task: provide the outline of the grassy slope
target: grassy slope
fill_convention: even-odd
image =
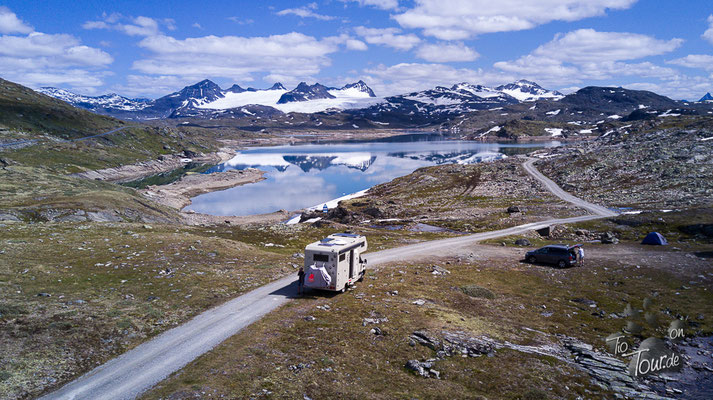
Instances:
[[[441,331],[459,331],[524,345],[535,345],[558,342],[556,335],[574,336],[603,350],[605,336],[622,328],[624,320],[606,315],[621,313],[627,301],[640,307],[642,299],[658,293],[655,301],[660,311],[666,306],[672,314],[695,315],[705,312],[706,318],[698,329],[709,334],[712,327],[708,308],[709,294],[697,284],[682,296],[674,294],[686,281],[670,273],[644,266],[639,269],[612,260],[590,263],[586,269],[557,270],[547,267],[523,265],[517,261],[479,256],[472,260],[454,260],[442,265],[451,271],[449,275],[431,275],[429,264],[397,265],[369,270],[366,280],[347,294],[332,297],[319,294],[298,299],[228,340],[146,394],[144,398],[184,399],[209,395],[213,398],[301,398],[305,395],[317,399],[329,398],[370,399],[417,398],[529,399],[610,398],[612,394],[592,385],[586,374],[556,359],[508,350],[498,350],[494,357],[463,358],[456,356],[437,362],[434,368],[441,372],[441,380],[416,377],[403,367],[408,360],[435,358],[435,352],[420,345],[410,346],[408,336],[415,331],[424,329],[438,336]],[[469,297],[461,289],[469,284],[484,287],[478,292],[494,294],[493,298]],[[379,325],[362,325],[363,318],[388,318]],[[596,308],[571,300],[584,298],[596,302]],[[376,326],[385,334],[379,337],[369,331]],[[417,299],[427,300],[423,307],[412,303]],[[315,321],[305,320],[306,316],[315,316]],[[672,318],[662,313],[663,322]],[[396,290],[397,296],[387,293]]]
[[[77,138],[97,134],[124,125],[124,122],[113,118],[98,115],[72,106],[64,102],[36,92],[26,87],[4,80],[0,78],[0,123],[8,128],[27,132],[34,135],[47,134],[65,139]]]
[[[522,160],[518,158],[509,158],[498,162],[469,165],[448,165],[422,168],[410,174],[372,188],[367,196],[343,202],[344,206],[350,211],[371,219],[367,224],[374,224],[373,218],[366,214],[371,209],[377,208],[383,214],[377,218],[385,219],[396,218],[406,220],[405,225],[420,222],[464,232],[476,232],[498,229],[545,219],[553,215],[562,216],[583,215],[585,211],[574,208],[543,189],[520,165]],[[508,215],[507,208],[515,205],[522,207],[526,212]],[[392,225],[400,222],[385,222]]]

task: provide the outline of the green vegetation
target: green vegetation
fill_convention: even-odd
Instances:
[[[604,351],[606,336],[621,329],[626,320],[618,317],[628,302],[640,308],[643,298],[651,296],[663,322],[675,315],[691,316],[697,325],[690,333],[711,334],[713,323],[709,311],[709,294],[701,284],[688,284],[689,278],[664,270],[670,260],[658,261],[656,255],[640,255],[652,263],[638,268],[619,262],[614,254],[583,269],[578,268],[562,269],[524,265],[501,256],[499,247],[477,246],[472,250],[479,258],[438,260],[451,273],[434,275],[430,264],[395,265],[370,269],[363,283],[343,295],[334,296],[312,293],[286,305],[204,355],[145,395],[146,399],[198,396],[209,392],[213,397],[320,398],[488,398],[519,399],[546,394],[548,399],[585,398],[608,398],[614,395],[593,385],[587,374],[569,364],[551,357],[507,349],[496,350],[494,357],[447,357],[434,363],[442,379],[425,378],[412,374],[403,367],[407,361],[434,358],[436,352],[419,344],[409,345],[409,336],[415,331],[427,331],[439,338],[443,332],[463,332],[474,337],[485,337],[522,345],[559,345],[558,335],[575,337]],[[464,287],[494,295],[473,297],[463,291]],[[685,295],[678,295],[682,284],[686,284]],[[364,318],[382,321],[375,325]]]

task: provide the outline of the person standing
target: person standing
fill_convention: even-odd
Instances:
[[[303,267],[300,267],[298,273],[298,294],[304,294],[304,283],[305,275],[306,275]]]
[[[577,253],[579,261],[580,266],[584,266],[584,255],[583,246],[579,246],[577,249]]]

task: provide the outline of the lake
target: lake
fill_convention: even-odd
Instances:
[[[209,169],[204,173],[215,173],[235,169],[257,168],[266,172],[266,180],[225,190],[196,196],[186,209],[211,215],[237,216],[267,213],[281,210],[298,210],[310,207],[321,208],[328,201],[357,192],[408,174],[421,167],[453,163],[468,164],[494,160],[517,154],[527,153],[537,148],[559,146],[559,142],[517,144],[513,143],[488,143],[468,141],[445,140],[443,136],[429,134],[399,136],[371,141],[307,144],[251,148],[239,151],[233,159]]]

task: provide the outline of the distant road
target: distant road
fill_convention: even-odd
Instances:
[[[101,133],[96,135],[88,136],[80,138],[67,140],[66,142],[77,142],[99,137],[107,135],[120,131],[129,127],[130,126],[124,126],[122,127],[116,128],[107,132]],[[25,144],[29,144],[38,142],[37,138],[30,140],[26,140],[7,143],[0,144],[0,148],[8,147]]]
[[[42,398],[46,399],[133,399],[225,340],[290,300],[296,293],[296,276],[287,276],[240,296],[201,314],[181,325],[165,332],[89,372],[55,392]],[[578,222],[614,216],[614,212],[572,196],[561,189],[552,181],[545,177],[532,165],[535,160],[528,160],[523,165],[527,172],[560,198],[591,211],[594,215],[555,219],[526,224],[501,230],[420,243],[366,254],[370,266],[396,261],[418,260],[430,256],[445,256],[457,254],[478,241],[518,234],[552,225]]]

